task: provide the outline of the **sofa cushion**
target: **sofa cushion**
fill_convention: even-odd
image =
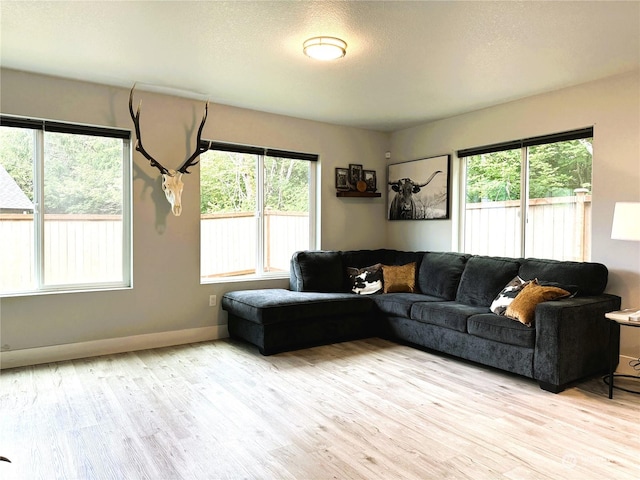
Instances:
[[[451,252],[436,253],[428,252],[424,255],[418,274],[418,283],[419,291],[425,294],[435,296],[447,300],[454,300],[465,265],[471,255]]]
[[[489,307],[494,299],[507,283],[517,275],[520,267],[520,262],[514,259],[495,257],[476,256],[470,258],[466,263],[465,268],[462,274],[456,297],[456,301],[470,305],[483,306]]]
[[[536,330],[526,326],[509,318],[499,315],[490,313],[475,315],[470,317],[467,322],[467,329],[469,334],[479,337],[507,344],[529,348],[535,347]]]
[[[377,307],[380,312],[386,315],[409,318],[412,305],[417,302],[432,301],[441,301],[441,298],[427,296],[422,294],[414,293],[388,293],[390,294],[376,295],[370,297]]]
[[[535,279],[538,284],[544,286],[551,286],[561,288],[569,292],[570,294],[570,298],[577,296],[579,292],[579,287],[576,285],[553,282]]]
[[[571,286],[577,286],[577,296],[583,296],[598,295],[602,293],[606,287],[608,279],[608,270],[606,266],[599,263],[562,261],[530,258],[523,261],[519,271],[520,277],[526,280],[537,278],[540,283],[544,281],[549,282],[555,282],[563,286],[567,286],[569,291],[571,291]]]
[[[381,260],[381,263],[388,265],[405,265],[411,263],[416,263],[416,272],[417,272],[421,264],[425,252],[421,251],[415,252],[409,252],[393,250],[387,250],[385,258]]]
[[[341,256],[339,252],[333,251],[300,251],[293,254],[294,258],[292,264],[294,271],[292,275],[296,277],[296,284],[292,285],[292,289],[299,291],[316,292],[339,292],[344,291],[344,270]]]
[[[362,268],[379,263],[384,263],[389,254],[388,255],[389,250],[385,249],[377,249],[375,250],[364,250],[344,251],[340,252],[345,266],[357,268]]]
[[[263,289],[261,290],[248,290],[228,292],[223,296],[222,303],[223,309],[241,318],[265,325],[318,317],[325,317],[329,319],[335,316],[357,314],[366,314],[372,311],[373,305],[368,296],[355,295],[347,293],[298,292],[282,289]]]
[[[440,301],[435,302],[419,302],[414,304],[411,309],[410,318],[425,323],[433,324],[462,332],[466,332],[467,328],[467,319],[473,315],[488,312],[488,308],[469,305],[451,301],[446,302]]]
[[[383,287],[384,293],[404,292],[415,293],[416,279],[416,262],[412,262],[408,264],[399,266],[389,265],[382,265],[383,277]]]

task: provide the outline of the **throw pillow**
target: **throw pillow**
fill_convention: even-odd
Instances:
[[[571,293],[563,289],[556,287],[539,285],[535,279],[528,283],[506,309],[505,315],[515,319],[528,326],[532,326],[534,322],[536,306],[542,302],[571,296]]]
[[[500,315],[504,315],[507,308],[530,281],[525,281],[518,276],[516,276],[507,284],[495,298],[490,306],[490,310],[494,313]]]
[[[347,270],[349,277],[351,288],[351,292],[362,295],[376,294],[382,292],[383,288],[383,281],[382,264],[376,264],[371,266],[359,269],[354,267],[348,267]]]
[[[415,282],[416,262],[412,262],[401,266],[392,266],[382,265],[383,275],[384,293],[401,292],[415,292]]]

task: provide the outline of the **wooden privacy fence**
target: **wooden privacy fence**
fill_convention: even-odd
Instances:
[[[45,215],[43,255],[44,261],[44,281],[51,285],[122,281],[123,269],[122,242],[122,218],[118,215]],[[32,214],[0,214],[0,291],[31,290],[35,284],[35,268],[34,223]]]
[[[258,219],[252,211],[232,214],[216,214],[202,215],[201,226],[201,275],[202,279],[238,275],[245,275],[255,273],[257,261],[257,236]],[[265,246],[264,271],[289,271],[290,257],[295,251],[307,249],[309,245],[309,217],[307,213],[274,212],[266,210],[264,228]]]
[[[532,257],[562,260],[585,261],[589,260],[591,255],[591,241],[589,233],[591,228],[591,196],[579,191],[576,196],[530,199],[528,217],[526,228],[526,246],[525,257]],[[476,254],[519,257],[521,241],[520,218],[521,213],[520,200],[515,201],[487,202],[467,204],[465,214],[465,252]]]
[[[46,215],[45,220],[44,267],[45,283],[50,284],[62,284],[121,281],[123,264],[122,247],[122,220],[120,216],[102,215]],[[210,278],[254,273],[256,266],[256,244],[257,219],[252,213],[203,215],[201,222],[201,277]],[[7,292],[32,289],[35,283],[34,273],[35,257],[33,215],[9,214],[0,214],[0,292]],[[290,258],[294,251],[309,248],[309,218],[307,213],[267,212],[265,216],[265,250],[264,271],[288,271]]]
[[[102,215],[47,215],[45,223],[44,267],[45,281],[49,284],[83,283],[120,281],[122,277],[122,220],[120,216]],[[580,194],[570,197],[531,199],[527,230],[528,241],[525,256],[532,257],[582,261],[590,259],[591,195]],[[212,278],[255,273],[258,218],[251,212],[244,213],[203,215],[201,222],[201,278]],[[470,253],[520,257],[520,201],[468,203],[465,214],[465,251]],[[32,215],[0,214],[0,292],[31,289],[34,284],[34,227]],[[309,216],[305,213],[265,212],[265,248],[264,271],[288,271],[290,258],[294,251],[306,249],[309,244]]]

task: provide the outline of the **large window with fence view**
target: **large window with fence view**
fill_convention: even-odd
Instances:
[[[547,258],[561,260],[587,261],[591,255],[591,186],[593,150],[592,146],[593,128],[583,129],[458,151],[458,156],[463,163],[464,187],[461,215],[462,219],[461,250],[468,253],[497,256]]]
[[[121,287],[130,285],[129,173],[130,155],[130,131],[5,116],[0,118],[0,266],[0,294]]]
[[[316,155],[239,145],[212,143],[211,148],[200,156],[201,238],[201,282],[208,282],[232,278],[253,278],[288,275],[291,256],[295,251],[315,248],[315,177]]]

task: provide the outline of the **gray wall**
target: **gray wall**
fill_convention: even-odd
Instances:
[[[133,288],[115,291],[29,295],[0,299],[0,343],[5,351],[42,347],[208,327],[226,323],[226,314],[218,307],[208,307],[209,294],[221,295],[229,289],[280,287],[288,284],[288,280],[277,280],[199,285],[199,202],[198,167],[184,178],[183,212],[180,217],[172,216],[160,188],[159,171],[148,166],[148,161],[136,152],[133,159]],[[212,104],[203,139],[271,147],[319,154],[319,246],[325,249],[379,248],[385,245],[384,199],[342,199],[335,196],[334,179],[335,167],[356,163],[377,171],[382,182],[385,176],[385,153],[388,149],[389,134],[313,122],[226,106]],[[1,70],[1,113],[132,129],[132,124],[128,111],[128,90],[124,89],[14,71]],[[145,148],[166,166],[176,168],[194,145],[195,131],[188,147],[184,133],[201,119],[203,102],[138,91],[137,98],[143,98],[142,122]]]
[[[386,195],[379,199],[336,199],[333,168],[357,162],[377,171],[380,187],[386,182],[385,151],[392,151],[392,163],[454,152],[458,149],[594,125],[593,232],[593,260],[605,263],[611,269],[608,291],[622,296],[624,307],[640,306],[640,243],[610,240],[611,218],[615,201],[640,201],[640,80],[638,72],[541,95],[389,134],[314,122],[215,104],[211,108],[203,138],[316,153],[320,155],[319,224],[320,247],[327,249],[389,248],[432,250],[457,250],[459,174],[458,160],[453,156],[452,220],[419,222],[386,222]],[[227,315],[217,307],[208,307],[208,296],[236,289],[286,286],[286,279],[199,285],[199,246],[198,170],[186,178],[182,217],[172,217],[160,191],[159,174],[137,152],[134,156],[133,205],[133,288],[117,291],[31,295],[0,299],[0,344],[10,353],[24,349],[62,345],[62,351],[77,343],[91,344],[109,339],[123,340],[134,335],[154,346],[153,334],[170,333],[167,343],[179,339],[171,333],[224,325]],[[127,109],[128,90],[14,71],[1,69],[1,113],[118,127],[132,128]],[[202,102],[141,92],[144,102],[143,119],[146,148],[170,165],[177,165],[184,159],[188,148],[183,134],[201,116]],[[640,349],[640,336],[623,328],[622,353],[636,358]],[[224,327],[207,331],[207,335],[224,335]]]
[[[457,214],[460,195],[460,162],[455,156],[456,150],[585,127],[594,125],[592,242],[592,261],[604,263],[610,270],[608,291],[622,296],[624,308],[640,307],[640,242],[621,241],[610,238],[614,205],[617,201],[640,201],[640,74],[636,72],[528,98],[481,110],[393,133],[391,139],[392,163],[444,154],[451,154],[453,167],[452,218],[447,221],[407,222],[390,222],[388,229],[388,246],[400,249],[446,250],[457,249],[459,218]],[[622,354],[637,358],[640,353],[640,329],[622,328]]]

